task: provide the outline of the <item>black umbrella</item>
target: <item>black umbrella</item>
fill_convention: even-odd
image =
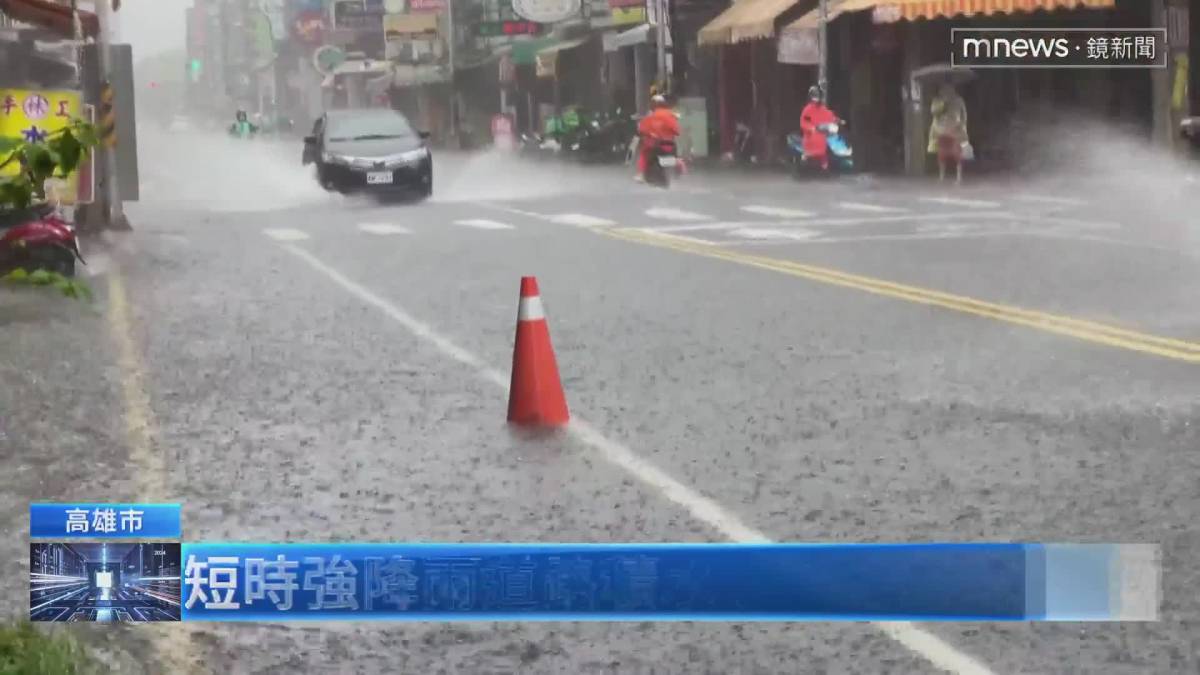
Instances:
[[[946,63],[939,63],[920,68],[911,72],[911,78],[924,84],[947,82],[953,84],[963,84],[976,78],[976,72],[966,67],[956,67]]]

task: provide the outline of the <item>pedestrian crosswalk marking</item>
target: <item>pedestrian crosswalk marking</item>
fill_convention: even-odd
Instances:
[[[691,221],[710,220],[711,216],[679,209],[667,207],[657,207],[648,209],[644,212],[649,217],[663,220],[684,221]]]
[[[295,229],[287,228],[272,228],[263,230],[264,234],[278,241],[298,241],[310,238],[305,232]]]
[[[741,207],[741,210],[753,214],[779,218],[803,218],[810,217],[814,214],[804,210],[792,208],[761,205],[749,205]]]
[[[403,226],[384,223],[362,223],[357,226],[360,231],[371,234],[380,235],[405,234],[411,234],[411,230]]]
[[[489,230],[508,230],[515,229],[514,227],[505,223],[487,219],[467,219],[455,221],[456,225]]]
[[[997,208],[1002,205],[998,202],[949,197],[923,197],[919,201],[955,206],[960,206],[970,208]]]
[[[1026,193],[1028,194],[1018,194],[1013,198],[1019,201],[1037,203],[1054,204],[1066,206],[1080,206],[1086,204],[1085,200],[1046,195]]]
[[[727,234],[748,239],[767,240],[776,240],[781,239],[801,241],[806,241],[821,236],[820,232],[812,230],[797,228],[785,230],[779,229],[746,227],[730,230]]]
[[[876,213],[898,213],[907,211],[906,209],[895,207],[859,202],[840,202],[836,205],[842,209],[846,210]]]
[[[599,227],[616,225],[614,221],[584,214],[570,213],[550,216],[550,220],[556,223],[581,227]]]

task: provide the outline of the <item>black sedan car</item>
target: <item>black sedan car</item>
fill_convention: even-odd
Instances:
[[[318,182],[328,190],[341,192],[406,193],[426,197],[432,194],[432,155],[427,144],[428,134],[415,131],[402,113],[389,109],[373,108],[328,111],[317,120],[312,135],[304,139],[303,163],[315,164]]]

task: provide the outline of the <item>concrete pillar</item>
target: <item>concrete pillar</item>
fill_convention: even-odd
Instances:
[[[910,73],[921,66],[921,45],[919,37],[919,24],[910,22],[902,25],[903,61],[901,86],[902,90],[902,103],[904,107],[905,151],[905,173],[911,176],[920,176],[925,174],[928,125],[928,111],[925,105],[924,92],[911,80]]]

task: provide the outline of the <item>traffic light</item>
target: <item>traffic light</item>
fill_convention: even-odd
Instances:
[[[191,80],[194,82],[198,81],[201,75],[202,69],[202,61],[198,58],[192,58],[189,62],[189,72]]]

